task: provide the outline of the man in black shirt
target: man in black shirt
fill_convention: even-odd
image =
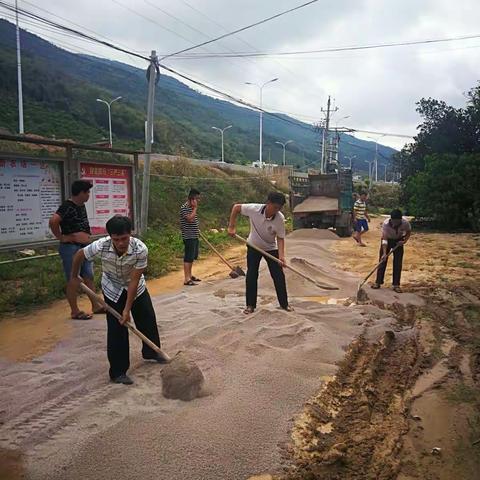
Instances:
[[[83,180],[76,180],[72,185],[71,190],[72,194],[71,198],[65,201],[52,216],[49,222],[50,229],[56,238],[60,241],[59,254],[62,259],[63,267],[67,282],[66,295],[71,308],[71,318],[84,320],[92,318],[92,314],[85,313],[79,309],[77,301],[77,288],[76,284],[72,283],[70,278],[73,258],[76,252],[90,243],[90,228],[85,205],[90,196],[90,190],[93,186],[89,181]],[[88,287],[94,290],[93,275],[93,266],[92,262],[84,261],[81,268],[81,275]],[[102,313],[101,309],[95,310],[96,306],[92,301],[92,308],[95,313]]]

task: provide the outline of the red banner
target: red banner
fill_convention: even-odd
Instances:
[[[93,186],[90,199],[87,203],[86,207],[92,234],[101,234],[106,233],[105,224],[114,215],[123,215],[133,218],[132,172],[132,166],[116,165],[107,165],[88,163],[80,163],[81,178],[92,181]]]

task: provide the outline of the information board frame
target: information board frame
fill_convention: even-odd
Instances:
[[[13,135],[0,133],[0,141],[33,144],[43,147],[48,145],[55,148],[49,149],[46,155],[36,156],[24,151],[17,151],[18,147],[0,150],[0,159],[11,160],[26,160],[38,162],[44,161],[51,162],[57,162],[61,169],[61,180],[63,184],[61,202],[70,196],[70,186],[73,181],[80,178],[80,163],[89,163],[125,167],[129,166],[131,187],[132,217],[135,232],[139,232],[139,218],[138,209],[140,204],[139,171],[139,156],[144,152],[119,148],[106,148],[102,146],[81,144],[69,141],[65,141],[19,135]],[[58,245],[58,239],[52,239],[29,241],[21,241],[13,240],[0,245],[0,252],[12,252],[29,249],[45,249],[46,255],[37,255],[30,258],[41,258],[52,255],[47,250]],[[126,162],[104,159],[95,159],[95,153],[118,154],[128,156]],[[0,262],[0,264],[30,259],[26,257]],[[85,152],[92,152],[91,158],[86,158]],[[82,152],[81,156],[74,155],[74,151]],[[56,155],[47,155],[51,151],[57,151]]]
[[[0,162],[30,162],[41,163],[43,162],[54,163],[58,165],[60,170],[60,181],[61,185],[60,190],[60,201],[63,202],[65,198],[66,184],[66,159],[59,157],[39,157],[28,155],[13,153],[0,153]],[[27,240],[23,241],[15,240],[11,242],[6,242],[0,245],[0,251],[10,250],[24,248],[31,248],[39,246],[45,246],[54,245],[59,242],[54,238],[47,238],[40,240]]]

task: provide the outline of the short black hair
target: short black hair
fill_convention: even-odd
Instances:
[[[363,191],[362,190],[359,194],[360,196],[364,195],[367,196],[368,195],[367,192]]]
[[[189,193],[188,195],[188,199],[192,199],[199,195],[200,195],[200,191],[194,188],[191,188]]]
[[[267,202],[283,206],[286,202],[286,199],[284,194],[280,192],[270,192],[267,198]]]
[[[124,216],[120,215],[115,215],[107,221],[106,225],[106,229],[109,235],[120,235],[127,234],[131,233],[132,229],[132,223],[129,217]]]
[[[71,192],[73,196],[77,196],[78,195],[82,192],[88,192],[92,187],[93,189],[93,185],[90,181],[86,180],[77,180],[72,183],[71,188]]]
[[[391,219],[402,219],[403,215],[401,210],[399,209],[395,209],[390,212]]]

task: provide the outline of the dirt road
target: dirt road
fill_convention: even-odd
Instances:
[[[288,273],[287,278],[294,313],[279,311],[266,269],[261,271],[259,308],[253,316],[242,315],[244,279],[231,280],[218,264],[205,267],[215,276],[190,289],[176,290],[178,277],[165,277],[151,287],[165,350],[172,352],[183,349],[200,365],[208,381],[205,396],[188,403],[166,400],[161,395],[159,366],[141,362],[137,339],[131,341],[132,376],[136,385],[129,387],[108,384],[104,322],[100,318],[84,322],[69,322],[53,306],[50,331],[34,329],[35,342],[30,350],[22,350],[20,336],[5,336],[0,321],[0,398],[0,457],[11,478],[44,479],[151,479],[243,479],[262,474],[291,479],[310,478],[334,479],[367,478],[454,478],[440,475],[452,471],[451,451],[458,458],[455,441],[441,444],[443,429],[429,430],[439,423],[428,407],[428,395],[437,393],[439,383],[452,394],[470,395],[477,385],[480,365],[470,347],[476,333],[464,322],[480,292],[465,289],[449,298],[436,330],[431,321],[440,289],[426,295],[424,284],[406,276],[408,293],[401,295],[383,289],[368,305],[355,305],[346,299],[355,295],[359,276],[340,270],[371,268],[377,238],[366,238],[370,248],[356,248],[351,239],[339,240],[329,231],[295,231],[287,240],[288,259],[318,280],[339,286],[338,292],[323,292]],[[464,438],[467,419],[472,422],[475,403],[452,404],[447,397],[438,396],[444,412],[458,413],[455,439]],[[471,447],[461,451],[466,458],[460,478],[473,479],[468,472],[477,465],[469,459]],[[50,338],[58,322],[67,324],[66,330]],[[479,240],[472,237],[461,238],[465,249]],[[428,448],[443,447],[443,455],[430,455]],[[470,389],[456,390],[460,378]],[[450,311],[454,311],[458,322],[448,323]],[[406,254],[407,273],[412,267]],[[44,310],[39,318],[50,318]],[[385,331],[395,331],[393,339]],[[466,263],[476,259],[462,257]]]

